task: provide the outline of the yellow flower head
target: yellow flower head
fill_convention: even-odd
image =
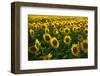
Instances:
[[[59,35],[59,33],[58,29],[54,29],[53,32],[53,33],[57,35],[58,33]]]
[[[40,45],[41,45],[38,39],[36,39],[35,41],[35,45],[39,50]]]
[[[37,26],[33,26],[33,30],[37,30]]]
[[[28,23],[28,27],[30,30],[33,26],[31,23]]]
[[[49,33],[49,29],[47,27],[45,30],[45,33]]]
[[[49,53],[43,57],[43,60],[49,60],[53,57],[52,53]]]
[[[48,60],[52,58],[53,56],[50,52],[47,56]]]
[[[62,32],[63,32],[63,28],[60,28],[59,31]]]
[[[88,28],[85,28],[84,31],[85,34],[88,34]]]
[[[39,49],[35,46],[30,47],[28,49],[29,53],[32,53],[33,54],[37,52],[38,50]]]
[[[76,29],[76,32],[80,32],[81,30],[80,26],[79,28],[78,26]]]
[[[50,42],[52,47],[57,48],[59,47],[59,42],[56,37],[53,37]]]
[[[71,37],[69,36],[65,36],[64,39],[64,43],[67,44],[71,43]]]
[[[48,26],[44,24],[40,27],[45,30],[47,27]]]
[[[67,34],[71,31],[70,30],[67,26],[66,29],[65,27],[63,31],[66,35]]]
[[[88,25],[86,24],[83,26],[86,28],[88,28]]]
[[[73,32],[76,32],[76,27],[74,27],[72,28]]]
[[[30,35],[33,39],[34,35],[34,30],[30,29],[29,31],[30,33]]]
[[[55,24],[52,24],[51,27],[55,28]]]
[[[80,51],[79,50],[78,44],[73,44],[71,48],[71,53],[75,56],[77,57],[78,56]]]
[[[77,38],[80,42],[83,38],[83,36],[82,35],[78,35]]]
[[[44,42],[45,40],[48,44],[50,42],[51,38],[50,34],[46,33],[43,35]]]
[[[39,29],[39,25],[36,25],[36,29],[38,30]]]
[[[81,43],[81,47],[84,53],[87,53],[88,49],[88,41],[87,40],[83,40]]]

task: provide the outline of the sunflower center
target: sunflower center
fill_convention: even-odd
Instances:
[[[86,50],[88,48],[88,44],[86,43],[84,43],[83,46]]]
[[[37,29],[39,29],[38,26]]]
[[[53,40],[53,45],[57,46],[55,45],[57,45],[57,41],[55,40]]]
[[[36,29],[36,27],[33,28]]]
[[[88,25],[85,26],[88,27]]]
[[[80,31],[79,27],[77,30]]]
[[[34,32],[32,30],[31,35],[34,35]]]
[[[68,25],[70,25],[69,22]]]
[[[72,25],[74,24],[72,23],[71,23]]]
[[[69,42],[69,38],[66,38],[66,42]]]
[[[47,36],[45,37],[47,41],[51,41],[50,40],[49,36]]]
[[[85,29],[85,33],[88,33],[87,29],[86,31]]]
[[[74,28],[74,31],[76,31],[76,28]]]
[[[54,27],[54,25],[51,26]]]
[[[45,29],[45,26],[43,26],[43,29]]]
[[[36,50],[35,46],[34,48],[33,46],[31,49],[32,52],[35,52]]]
[[[65,32],[68,33],[68,30],[66,28]]]
[[[73,52],[76,53],[77,53],[77,47],[73,47]]]

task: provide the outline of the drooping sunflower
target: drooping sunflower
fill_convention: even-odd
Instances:
[[[73,44],[71,48],[71,52],[74,56],[78,57],[79,55],[79,51],[80,53],[78,44]]]
[[[64,38],[64,43],[67,44],[71,43],[71,37],[66,35]]]
[[[88,52],[88,40],[83,40],[81,43],[81,48],[85,54],[86,53]]]
[[[67,27],[63,29],[63,32],[66,34],[68,34],[70,31],[71,30]]]
[[[39,49],[41,45],[38,39],[36,39],[35,42],[35,46]]]
[[[29,31],[30,33],[30,35],[33,39],[34,35],[34,30],[30,29]]]
[[[32,46],[28,48],[28,52],[32,54],[36,53],[38,50],[38,48],[36,46]]]
[[[43,35],[44,42],[45,40],[48,44],[50,42],[51,38],[50,34],[49,33],[46,33],[44,34]]]
[[[51,41],[50,42],[52,47],[57,48],[59,47],[59,42],[56,37],[51,38]]]

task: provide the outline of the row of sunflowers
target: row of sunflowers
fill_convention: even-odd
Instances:
[[[87,58],[88,56],[88,18],[86,17],[82,17],[66,16],[50,16],[34,15],[28,15],[28,60],[45,60],[62,59],[66,59],[83,58]]]

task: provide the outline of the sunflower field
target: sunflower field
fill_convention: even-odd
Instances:
[[[87,58],[88,56],[88,18],[86,17],[70,16],[54,16],[38,15],[30,15],[32,14],[28,15],[28,60],[45,60],[62,59],[70,59],[83,58]]]

